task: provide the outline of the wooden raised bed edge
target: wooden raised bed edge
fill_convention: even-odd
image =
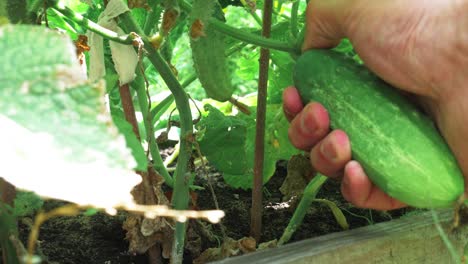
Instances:
[[[229,258],[215,263],[233,264],[290,263],[298,264],[305,263],[345,263],[349,264],[358,263],[407,263],[456,263],[452,258],[435,225],[431,212],[425,212],[420,214],[411,216],[405,216],[400,219],[337,233],[330,234],[285,245],[277,248],[264,250],[238,257]],[[464,246],[468,243],[468,224],[462,225],[452,232],[448,232],[453,224],[453,210],[436,211],[443,230],[447,234],[458,254],[463,257]]]

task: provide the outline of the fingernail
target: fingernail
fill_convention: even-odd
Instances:
[[[326,158],[330,161],[334,161],[338,158],[338,154],[336,149],[334,145],[331,141],[326,141],[321,144],[320,149],[321,152],[324,156]]]

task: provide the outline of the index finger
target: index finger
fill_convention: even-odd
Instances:
[[[299,93],[295,87],[290,86],[286,88],[283,92],[283,110],[286,117],[290,122],[299,112],[301,112],[304,107],[300,96]]]

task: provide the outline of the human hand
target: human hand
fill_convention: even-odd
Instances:
[[[307,11],[306,32],[303,49],[320,48],[330,48],[336,46],[343,37],[348,37],[353,44],[355,49],[368,67],[387,82],[415,95],[415,99],[420,103],[434,119],[438,127],[454,154],[465,177],[465,191],[468,184],[468,140],[464,139],[468,136],[468,29],[468,18],[464,14],[468,13],[468,1],[435,0],[431,1],[385,0],[380,1],[364,0],[340,0],[336,1],[310,0]],[[303,107],[297,89],[290,87],[285,90],[283,96],[285,114],[291,122],[289,133],[290,140],[298,148],[310,151],[311,162],[315,169],[329,177],[342,177],[341,193],[349,201],[359,207],[388,210],[404,207],[404,204],[390,197],[371,182],[358,162],[351,160],[351,147],[346,133],[340,130],[329,131],[329,117],[323,106],[315,102]]]

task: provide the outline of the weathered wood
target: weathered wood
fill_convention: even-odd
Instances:
[[[435,225],[430,211],[419,215],[409,216],[396,220],[343,232],[335,233],[290,244],[273,249],[266,250],[235,258],[226,259],[216,263],[235,264],[242,264],[253,263],[257,264],[290,263],[298,264],[305,263],[344,263],[348,264],[377,263],[445,263],[457,263],[452,258]],[[454,231],[449,232],[453,222],[453,211],[439,211],[438,214],[441,226],[450,239],[458,254],[462,257],[464,248],[468,241],[468,225],[463,225]]]

